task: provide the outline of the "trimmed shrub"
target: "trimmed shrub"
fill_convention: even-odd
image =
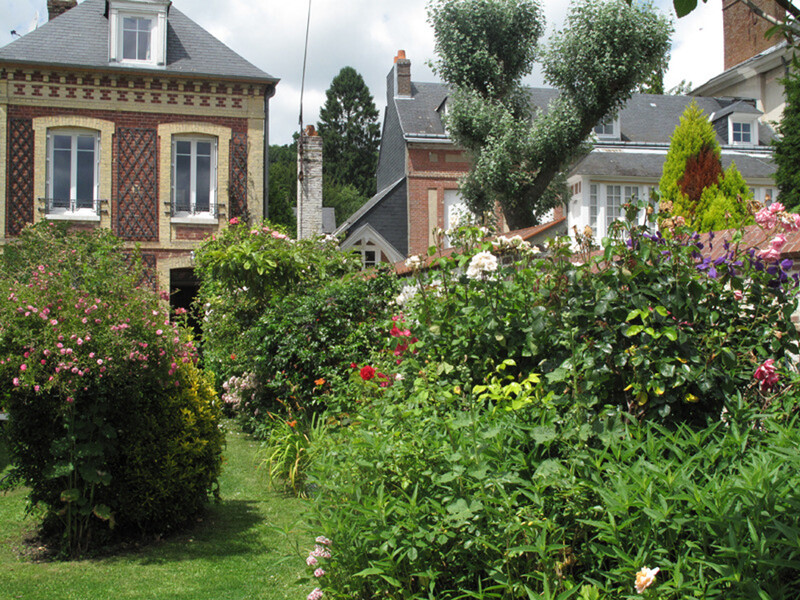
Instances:
[[[153,292],[135,287],[141,275],[134,256],[127,262],[120,242],[108,231],[70,235],[52,223],[26,228],[18,241],[3,248],[0,309],[0,380],[9,417],[8,436],[16,475],[30,488],[29,500],[46,508],[46,530],[63,534],[65,551],[77,555],[108,538],[109,527],[123,534],[162,533],[191,519],[216,489],[222,443],[217,402],[212,388],[195,365],[197,357],[192,341],[178,325],[169,321],[168,310]]]

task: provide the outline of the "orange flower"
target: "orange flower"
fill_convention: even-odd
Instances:
[[[296,420],[292,420],[287,422],[288,425],[293,428],[297,425],[297,421]]]
[[[314,381],[314,382],[316,386],[321,386],[325,384],[326,382],[327,381],[323,378],[320,378]]]
[[[644,567],[637,573],[636,578],[635,587],[638,594],[642,594],[644,590],[654,583],[656,576],[660,570],[658,567],[651,569]]]
[[[236,354],[231,354],[230,357],[231,360],[236,360]]]

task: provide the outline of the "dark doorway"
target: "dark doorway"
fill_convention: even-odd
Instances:
[[[173,312],[180,308],[187,310],[187,321],[189,326],[193,329],[195,338],[198,342],[201,338],[201,325],[193,308],[192,304],[197,296],[199,289],[199,281],[195,275],[192,268],[170,269],[170,305]]]

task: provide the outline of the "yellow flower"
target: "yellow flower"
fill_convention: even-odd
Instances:
[[[644,567],[636,574],[636,580],[635,587],[638,594],[642,594],[646,588],[652,585],[655,581],[655,577],[660,570],[658,567],[651,569]]]

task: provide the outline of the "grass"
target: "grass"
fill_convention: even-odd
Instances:
[[[313,586],[297,580],[308,575],[303,553],[313,542],[314,535],[301,522],[305,507],[304,501],[267,491],[265,473],[256,470],[257,443],[234,430],[229,432],[225,466],[221,479],[222,503],[212,506],[202,520],[189,531],[169,539],[105,558],[67,562],[35,562],[26,556],[26,540],[35,529],[35,520],[24,515],[26,489],[16,489],[0,496],[0,598],[11,600],[107,600],[284,600],[290,598],[304,598]]]

